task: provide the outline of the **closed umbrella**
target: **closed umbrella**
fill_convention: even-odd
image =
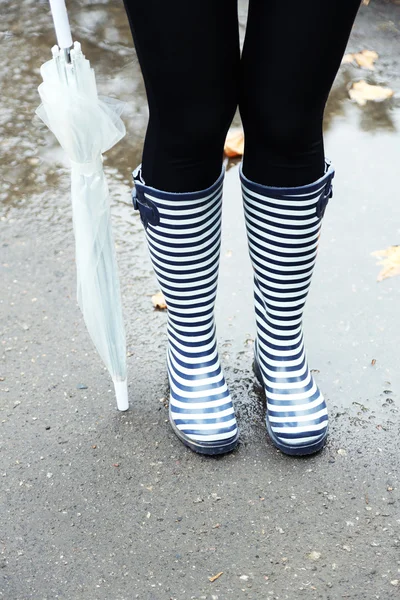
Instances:
[[[111,225],[109,192],[103,169],[102,154],[115,145],[125,134],[125,127],[120,117],[124,104],[118,100],[98,95],[94,71],[83,54],[79,41],[73,44],[64,0],[50,0],[58,44],[52,48],[52,58],[41,66],[42,82],[38,89],[42,101],[36,112],[56,137],[70,159],[71,167],[71,193],[77,274],[77,298],[89,333],[114,382],[118,410],[127,410],[129,406],[127,388],[126,355],[126,345],[115,249]]]

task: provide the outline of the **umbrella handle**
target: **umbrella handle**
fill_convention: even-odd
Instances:
[[[49,0],[55,29],[56,33],[58,46],[62,49],[69,49],[73,45],[71,33],[68,16],[65,3],[65,0]]]

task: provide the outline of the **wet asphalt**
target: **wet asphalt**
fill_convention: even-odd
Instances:
[[[224,233],[217,315],[220,350],[241,428],[241,442],[235,453],[215,459],[195,455],[177,440],[168,423],[165,359],[165,313],[152,310],[151,295],[157,291],[138,216],[130,205],[131,171],[139,162],[147,116],[144,90],[122,1],[69,2],[72,29],[96,70],[99,92],[125,100],[126,138],[106,156],[105,167],[110,187],[127,334],[130,411],[117,412],[111,383],[86,333],[76,302],[68,162],[52,136],[33,114],[38,103],[39,65],[49,58],[54,39],[47,1],[1,1],[1,100],[0,117],[1,170],[0,417],[0,598],[7,600],[124,600],[327,599],[388,599],[400,597],[399,411],[400,401],[400,277],[376,281],[380,269],[372,252],[400,243],[400,4],[373,0],[361,9],[347,50],[373,49],[380,55],[373,73],[346,64],[340,68],[325,114],[326,153],[336,167],[335,192],[325,217],[318,261],[306,313],[305,326],[310,363],[329,403],[331,422],[328,444],[320,454],[303,460],[284,456],[270,444],[263,422],[265,401],[251,370],[254,333],[250,271],[243,225],[237,163],[229,164],[224,194]],[[394,99],[361,107],[348,100],[350,82],[362,79],[392,87]],[[246,7],[239,3],[243,35]]]

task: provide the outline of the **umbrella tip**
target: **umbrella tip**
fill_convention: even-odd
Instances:
[[[118,410],[125,411],[129,409],[128,390],[127,381],[126,379],[123,381],[118,381],[114,380],[114,384],[116,396]]]

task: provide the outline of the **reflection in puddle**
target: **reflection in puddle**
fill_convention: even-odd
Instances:
[[[353,82],[361,79],[360,70],[352,67],[344,65],[339,72],[327,103],[324,118],[324,129],[327,131],[335,126],[335,119],[339,117],[344,118],[352,125],[357,122],[359,128],[363,131],[373,133],[379,131],[396,132],[397,130],[394,118],[395,104],[395,100],[388,100],[381,102],[367,102],[365,106],[359,106],[349,99],[348,91]],[[367,83],[378,84],[369,78]]]

